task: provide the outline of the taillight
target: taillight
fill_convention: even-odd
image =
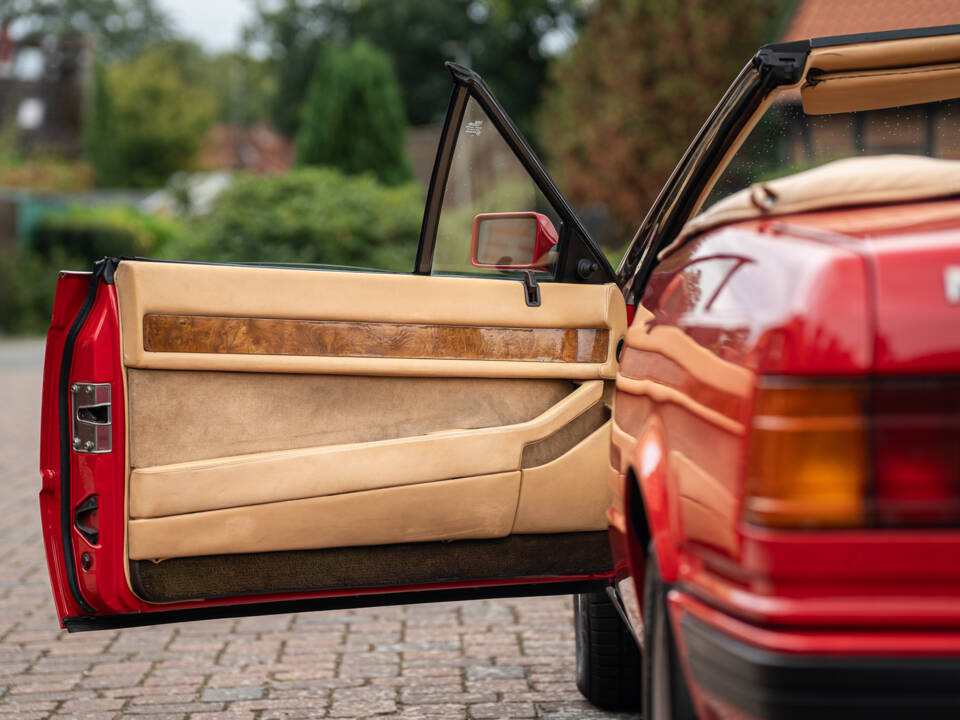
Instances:
[[[859,387],[832,385],[764,387],[757,390],[747,467],[745,518],[755,523],[779,527],[820,527],[856,525],[862,523],[865,515],[864,490],[866,475],[866,446],[862,414],[864,396]]]
[[[813,528],[883,526],[939,526],[960,524],[960,388],[940,384],[897,381],[868,383],[844,382],[801,383],[768,381],[757,390],[746,471],[745,519],[753,523],[780,528]]]
[[[951,384],[931,382],[893,382],[877,384],[873,390],[871,408],[874,454],[873,470],[874,522],[886,526],[960,525],[960,396],[960,388]]]

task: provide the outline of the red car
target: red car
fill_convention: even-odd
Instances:
[[[59,281],[45,360],[40,500],[49,570],[61,624],[72,631],[268,613],[468,598],[575,593],[579,686],[602,707],[643,707],[646,718],[954,717],[960,703],[960,161],[960,26],[830,38],[766,46],[745,67],[687,150],[615,272],[479,76],[451,64],[454,89],[429,190],[415,269],[412,275],[105,258],[91,273],[64,273]]]

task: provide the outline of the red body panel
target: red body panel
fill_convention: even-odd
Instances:
[[[59,619],[80,611],[70,596],[66,584],[63,551],[58,540],[60,536],[59,515],[59,486],[60,482],[59,435],[54,429],[58,427],[58,380],[65,339],[73,319],[83,302],[90,276],[86,273],[61,274],[57,285],[53,313],[46,340],[42,394],[40,448],[41,491],[39,497],[47,563]]]
[[[960,655],[960,529],[775,530],[751,525],[743,521],[744,477],[754,390],[761,378],[877,378],[960,374],[960,306],[949,304],[944,291],[944,268],[960,264],[960,202],[944,201],[935,226],[923,226],[923,209],[913,206],[848,209],[723,226],[694,239],[666,257],[654,270],[627,338],[615,400],[612,463],[613,487],[620,493],[609,513],[614,551],[625,569],[620,580],[633,579],[632,600],[624,593],[629,618],[640,616],[644,568],[635,537],[643,532],[631,502],[630,482],[635,484],[664,579],[680,588],[669,596],[677,637],[684,612],[743,642],[779,652],[827,654]],[[702,717],[736,716],[714,699],[694,689]],[[945,220],[945,204],[957,206],[951,220]]]
[[[76,339],[69,382],[110,383],[113,433],[113,451],[103,454],[70,453],[70,505],[73,509],[91,495],[97,495],[99,508],[89,521],[99,532],[97,545],[92,544],[73,527],[71,536],[80,590],[87,603],[100,613],[122,613],[139,609],[140,603],[127,587],[124,568],[125,464],[124,425],[125,410],[123,380],[119,349],[119,327],[115,286],[100,283],[95,302]],[[53,321],[48,336],[45,363],[41,471],[44,481],[40,499],[47,553],[57,571],[51,572],[59,618],[82,614],[70,593],[66,582],[60,526],[61,488],[59,437],[59,403],[58,384],[65,337],[84,299],[90,275],[67,275],[58,285]],[[91,561],[87,570],[80,569],[79,562],[85,553]]]
[[[875,265],[877,333],[874,371],[881,374],[957,373],[960,367],[960,333],[957,329],[957,307],[949,304],[944,291],[944,272],[946,267],[960,265],[960,243],[957,239],[958,231],[953,230],[916,234],[873,240],[866,243]]]

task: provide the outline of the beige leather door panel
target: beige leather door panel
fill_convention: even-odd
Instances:
[[[625,304],[616,285],[541,284],[541,305],[527,307],[522,283],[515,280],[337,272],[124,261],[115,272],[121,319],[123,362],[128,368],[430,377],[615,378],[616,348],[626,329]],[[189,340],[189,344],[177,346],[177,340]],[[419,342],[405,342],[411,334]]]
[[[131,561],[502,537],[519,533],[559,533],[601,530],[609,491],[606,482],[609,387],[616,375],[616,349],[627,328],[623,298],[615,285],[541,284],[541,306],[527,306],[522,282],[489,278],[455,278],[123,261],[116,272],[128,405],[128,551]]]
[[[519,470],[524,446],[549,436],[602,400],[603,383],[593,380],[581,386],[544,414],[526,423],[477,430],[449,431],[393,440],[254,454],[136,469],[130,475],[130,518],[150,518],[329,495]],[[282,482],[265,482],[264,478],[282,478]]]
[[[520,484],[520,472],[499,474],[322,497],[141,520],[130,520],[128,531],[129,556],[133,560],[141,560],[282,550],[295,550],[445,540],[493,538],[507,536],[512,526]]]

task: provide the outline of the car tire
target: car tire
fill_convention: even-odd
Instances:
[[[576,640],[576,668],[577,686],[586,699],[599,708],[610,710],[639,710],[641,706],[640,692],[641,686],[641,655],[633,636],[610,599],[605,593],[575,594],[574,601],[575,634]]]
[[[672,627],[669,621],[666,600],[667,589],[662,581],[652,545],[647,555],[644,589],[643,671],[642,676],[643,720],[696,720],[696,716],[679,660]]]

